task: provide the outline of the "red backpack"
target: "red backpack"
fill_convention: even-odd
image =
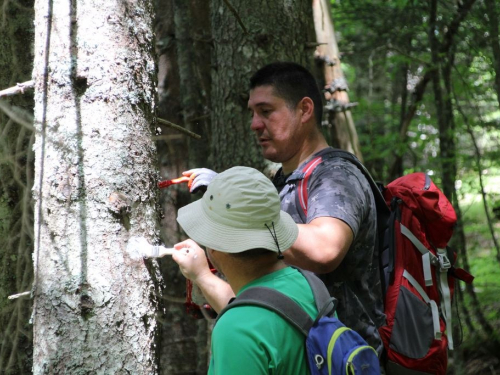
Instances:
[[[455,278],[471,283],[474,278],[465,271],[454,267],[456,255],[447,245],[452,235],[457,218],[452,205],[425,173],[414,173],[398,178],[385,187],[381,187],[375,183],[367,170],[354,155],[342,150],[329,150],[314,158],[302,168],[303,177],[297,184],[297,207],[301,207],[303,213],[307,214],[307,185],[310,175],[323,159],[333,157],[345,159],[356,165],[363,173],[369,182],[375,198],[377,209],[378,238],[377,242],[383,289],[386,324],[378,329],[384,345],[384,351],[382,361],[385,365],[387,375],[423,374],[445,375],[447,367],[448,349],[453,349],[452,330],[452,301]]]

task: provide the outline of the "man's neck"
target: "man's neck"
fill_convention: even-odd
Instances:
[[[246,259],[235,259],[235,264],[229,266],[223,273],[235,294],[237,294],[242,287],[255,280],[266,275],[287,267],[287,265],[282,261],[271,261],[273,262],[265,261],[254,261]],[[273,257],[277,257],[277,254],[272,254]]]
[[[303,148],[299,150],[299,152],[290,159],[282,163],[282,168],[285,175],[292,173],[300,165],[311,156],[316,153],[329,146],[328,145],[325,139],[321,135],[321,137],[313,142],[305,143]]]

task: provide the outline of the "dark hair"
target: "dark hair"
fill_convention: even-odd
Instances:
[[[295,108],[298,103],[305,97],[311,98],[314,104],[314,113],[317,125],[321,125],[323,110],[322,97],[317,85],[316,81],[311,73],[305,68],[297,63],[289,62],[276,62],[267,65],[258,70],[250,79],[250,90],[260,86],[264,86],[268,85],[273,87],[275,95],[283,98],[290,108]]]
[[[261,248],[255,248],[257,249],[252,249],[237,253],[227,253],[236,258],[248,258],[246,259],[255,258],[260,258],[261,256],[273,254],[276,255],[277,253],[273,251],[267,249]]]

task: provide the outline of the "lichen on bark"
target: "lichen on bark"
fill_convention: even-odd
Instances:
[[[157,289],[154,284],[155,268],[151,261],[131,260],[124,251],[128,238],[133,235],[141,235],[152,241],[158,240],[157,220],[155,148],[152,138],[152,129],[155,100],[155,69],[154,65],[151,2],[78,1],[66,2],[55,0],[35,2],[35,61],[33,75],[35,82],[35,123],[37,128],[34,196],[35,200],[35,278],[33,322],[34,326],[34,373],[106,374],[111,373],[153,374],[157,372],[155,352]]]

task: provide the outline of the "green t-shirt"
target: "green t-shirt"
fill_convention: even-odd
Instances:
[[[285,375],[300,375],[309,374],[306,355],[304,335],[276,313],[262,307],[254,306],[241,306],[227,311],[217,323],[212,333],[211,358],[208,374],[223,375],[258,375],[262,374]],[[306,279],[295,269],[288,267],[262,277],[244,286],[239,292],[254,286],[264,286],[278,290],[293,299],[314,319],[317,314],[313,294]]]

